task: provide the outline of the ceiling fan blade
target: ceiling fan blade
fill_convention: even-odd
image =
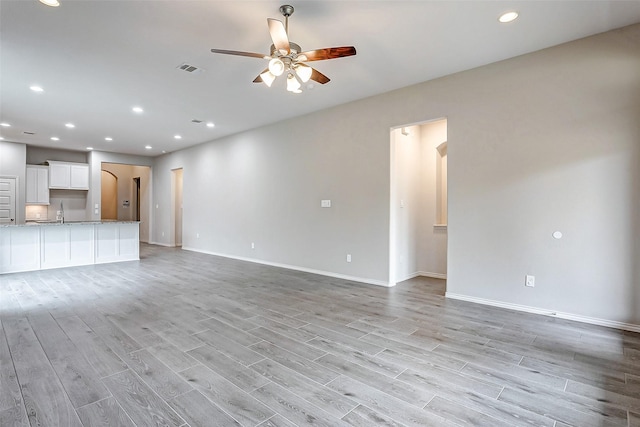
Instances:
[[[327,76],[316,70],[317,69],[312,68],[312,73],[310,79],[317,82],[321,84],[325,84],[329,82],[330,80]]]
[[[252,57],[264,59],[264,58],[268,58],[268,55],[266,55],[258,53],[246,52],[227,50],[215,49],[211,49],[211,53],[215,53],[232,55],[241,56]]]
[[[261,72],[253,81],[253,83],[262,83],[264,82],[261,76],[261,75],[270,70],[267,68]]]
[[[303,62],[323,60],[339,58],[343,57],[352,56],[356,54],[356,49],[352,46],[346,46],[342,47],[335,47],[315,50],[303,52],[298,55],[298,59]],[[299,58],[303,56],[306,58]]]
[[[279,51],[284,55],[290,54],[290,45],[287,33],[285,29],[284,25],[281,21],[271,18],[267,19],[270,34],[274,45],[278,51]]]

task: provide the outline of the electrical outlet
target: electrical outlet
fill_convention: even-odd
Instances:
[[[352,261],[351,254],[347,254],[346,257],[346,262],[350,263]]]
[[[251,249],[255,249],[255,243],[253,242],[251,242]]]
[[[197,232],[196,237],[199,238],[199,233],[198,234]]]
[[[526,275],[525,278],[525,286],[530,287],[535,287],[535,276],[531,275]]]
[[[163,238],[165,234],[165,233],[163,231],[161,234]]]

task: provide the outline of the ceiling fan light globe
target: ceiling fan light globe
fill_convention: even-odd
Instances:
[[[265,73],[260,74],[260,76],[263,82],[269,87],[271,87],[276,77],[276,76],[271,73],[270,71],[263,72]]]
[[[48,6],[54,7],[58,7],[60,4],[58,0],[38,0],[42,3]]]
[[[312,68],[303,64],[299,64],[295,69],[295,71],[298,76],[303,83],[305,83],[309,81],[311,77],[312,73]]]
[[[278,58],[274,58],[270,60],[268,68],[271,73],[275,76],[279,76],[283,74],[285,67],[283,61]]]
[[[298,81],[293,74],[289,74],[288,78],[287,79],[287,90],[295,93],[295,91],[300,90],[301,86],[300,82],[298,82]]]

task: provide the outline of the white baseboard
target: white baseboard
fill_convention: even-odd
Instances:
[[[448,275],[440,273],[436,273],[420,271],[420,272],[417,273],[419,276],[446,280]]]
[[[242,257],[219,253],[183,246],[182,249],[185,250],[233,259],[265,265],[299,271],[315,274],[347,280],[379,286],[386,287],[391,287],[389,283],[381,281],[336,273],[285,264],[275,263],[257,259]]]
[[[161,246],[166,247],[175,247],[175,245],[167,244],[168,243],[152,242],[150,240],[149,244]]]
[[[409,275],[404,277],[405,278],[398,279],[396,283],[398,283],[415,278],[416,277],[426,277],[440,279],[446,279],[446,274],[436,273],[426,272],[422,271],[418,271],[410,274]]]
[[[556,311],[540,308],[509,303],[499,301],[480,298],[446,292],[445,297],[449,298],[498,307],[531,313],[544,315],[596,325],[608,327],[635,332],[640,332],[640,325],[603,319]]]

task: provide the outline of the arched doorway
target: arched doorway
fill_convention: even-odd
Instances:
[[[116,220],[118,219],[117,198],[118,178],[110,172],[103,170],[101,172],[101,220],[109,219]]]

